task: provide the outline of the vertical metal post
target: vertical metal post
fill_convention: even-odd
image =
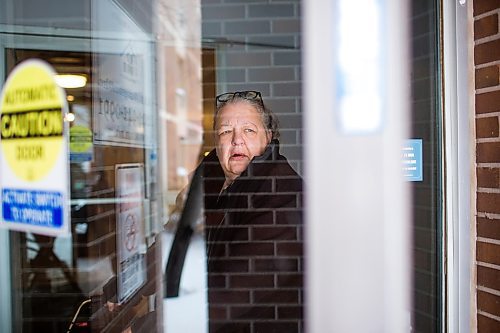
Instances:
[[[11,285],[10,252],[9,230],[0,230],[0,331],[8,333],[12,332],[12,308]],[[0,89],[3,85],[5,76],[4,70],[5,66],[5,37],[0,34],[0,83],[1,81]],[[10,2],[8,2],[6,7],[10,7]],[[11,8],[9,8],[9,12],[11,12]]]
[[[12,332],[12,308],[11,285],[10,255],[9,238],[9,234],[8,230],[0,230],[0,301],[0,331],[3,332],[8,333]]]
[[[408,189],[402,175],[401,148],[407,135],[409,102],[408,47],[408,24],[407,1],[393,0],[333,1],[309,0],[303,2],[304,21],[305,99],[304,107],[307,199],[306,204],[307,323],[309,332],[399,332],[410,331],[410,288],[411,246]]]

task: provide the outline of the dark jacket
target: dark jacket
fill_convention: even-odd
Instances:
[[[302,192],[303,188],[302,179],[289,164],[285,157],[279,154],[279,142],[273,141],[261,156],[255,157],[244,172],[224,191],[220,193],[224,180],[224,175],[214,151],[205,158],[203,176],[205,213],[206,217],[205,226],[208,266],[208,289],[210,324],[210,332],[247,331],[251,325],[256,332],[272,332],[277,325],[284,324],[288,332],[300,332],[302,327],[303,273]],[[224,315],[220,316],[221,309],[226,309]]]

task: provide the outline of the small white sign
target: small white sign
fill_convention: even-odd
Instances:
[[[116,166],[116,194],[117,202],[116,206],[117,240],[118,257],[117,264],[118,302],[122,303],[131,297],[146,282],[146,266],[145,257],[146,247],[144,233],[144,169],[142,164],[123,164]]]
[[[403,173],[405,180],[410,181],[423,181],[423,164],[422,139],[409,139],[406,140],[402,149],[402,161]]]

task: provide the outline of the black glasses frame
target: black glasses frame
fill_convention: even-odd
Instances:
[[[217,105],[225,103],[231,101],[235,98],[237,97],[252,101],[257,101],[262,105],[264,105],[261,93],[258,91],[254,91],[248,90],[250,91],[243,91],[229,92],[221,94],[217,96],[216,97],[216,103]]]

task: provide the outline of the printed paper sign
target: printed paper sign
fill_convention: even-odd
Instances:
[[[423,181],[422,156],[422,139],[410,139],[405,141],[402,153],[403,173],[405,180],[410,181]]]
[[[64,116],[67,111],[66,97],[64,91],[55,83],[55,73],[48,63],[32,59],[23,62],[16,67],[9,76],[3,88],[0,101],[1,123],[1,161],[0,166],[1,226],[15,230],[52,235],[69,234],[68,211],[67,205],[69,183],[67,145],[67,128],[64,122]]]
[[[118,272],[117,280],[118,286],[118,302],[122,303],[132,296],[146,281],[145,252],[144,221],[144,167],[140,164],[125,164],[116,166],[116,191],[117,203],[116,210],[117,214]]]

